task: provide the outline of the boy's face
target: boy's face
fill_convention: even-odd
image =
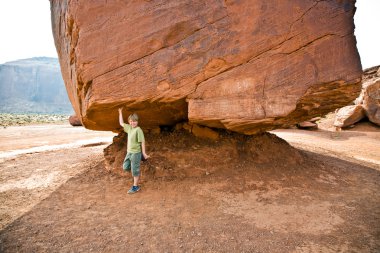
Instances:
[[[137,127],[138,123],[138,121],[130,120],[129,119],[129,123],[133,128]]]

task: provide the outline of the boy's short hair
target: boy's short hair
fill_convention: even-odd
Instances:
[[[134,113],[130,115],[129,114],[128,121],[130,120],[134,121],[138,121],[138,115],[135,113]]]

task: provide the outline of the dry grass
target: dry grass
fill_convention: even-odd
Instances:
[[[23,125],[38,124],[55,123],[64,123],[68,122],[69,115],[55,114],[16,114],[4,113],[0,113],[0,126],[4,127],[11,126]]]

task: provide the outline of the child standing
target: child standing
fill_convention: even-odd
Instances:
[[[143,132],[139,126],[138,128],[138,115],[134,113],[128,117],[128,124],[124,123],[122,112],[122,108],[119,108],[119,122],[120,124],[128,135],[127,150],[127,154],[124,160],[123,165],[123,171],[132,171],[133,181],[133,185],[127,194],[132,194],[137,192],[141,189],[138,185],[140,175],[140,169],[141,155],[146,159],[150,157],[145,153],[145,140]]]

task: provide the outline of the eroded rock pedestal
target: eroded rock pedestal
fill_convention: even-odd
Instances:
[[[151,157],[145,162],[141,163],[142,179],[162,179],[169,180],[203,176],[212,174],[225,173],[232,170],[238,170],[245,171],[248,165],[266,170],[269,168],[283,168],[285,167],[290,168],[302,164],[305,159],[305,154],[291,146],[285,141],[273,134],[269,133],[264,133],[253,136],[248,136],[221,130],[218,141],[196,137],[184,129],[180,129],[172,132],[164,132],[160,134],[147,133],[145,136],[147,140],[147,147],[148,153]],[[127,148],[126,133],[121,133],[117,136],[115,136],[111,145],[104,149],[105,163],[105,167],[109,172],[130,178],[131,174],[123,171],[122,166]]]
[[[52,25],[63,76],[69,96],[77,114],[86,128],[97,130],[114,130],[119,129],[117,107],[125,107],[125,116],[132,111],[140,115],[140,125],[146,129],[186,121],[209,127],[222,128],[245,134],[250,134],[295,124],[344,106],[356,98],[360,90],[361,66],[355,40],[353,18],[356,1],[258,0],[226,1],[213,0],[201,1],[182,0],[158,1],[87,1],[51,0]]]

